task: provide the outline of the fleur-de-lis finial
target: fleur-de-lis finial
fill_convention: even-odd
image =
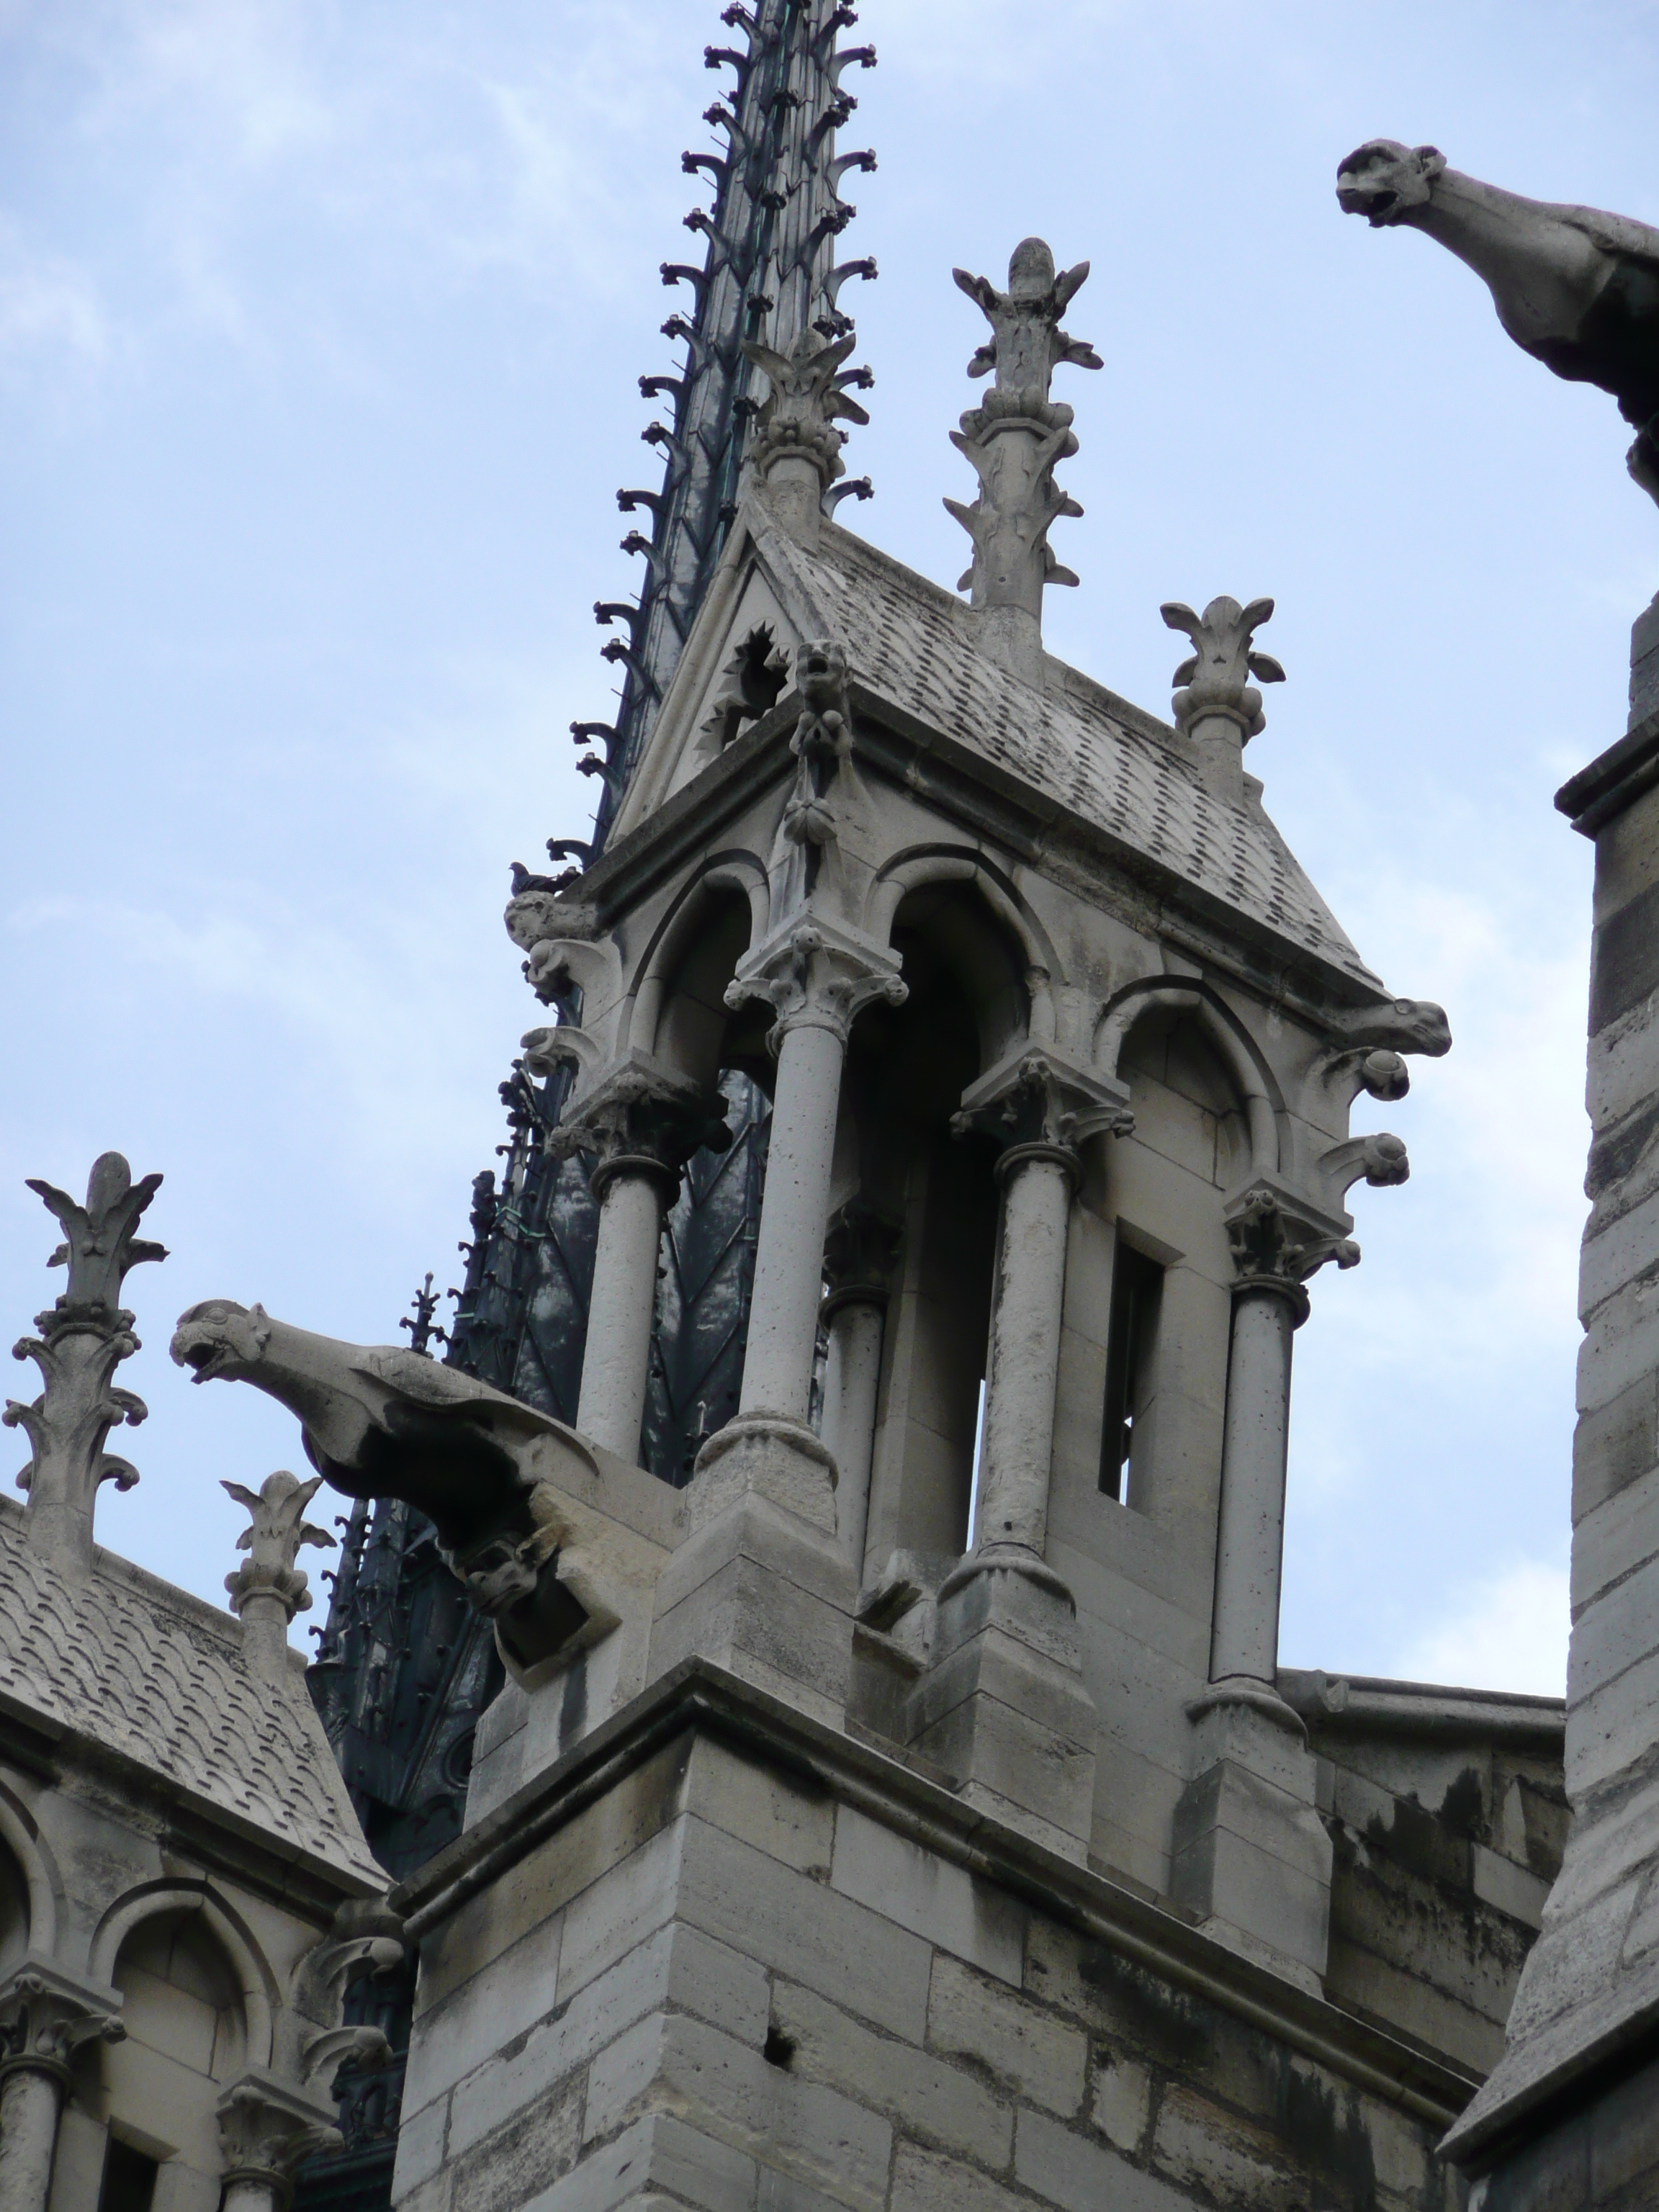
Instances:
[[[303,1482],[286,1469],[269,1474],[257,1493],[240,1483],[225,1480],[221,1486],[251,1514],[251,1524],[238,1539],[237,1548],[251,1556],[225,1581],[233,1611],[241,1614],[251,1599],[269,1595],[282,1608],[283,1628],[297,1612],[308,1610],[313,1603],[307,1575],[295,1565],[300,1549],[306,1543],[331,1548],[335,1540],[326,1530],[304,1521],[304,1510],[322,1484],[320,1474]]]
[[[1188,635],[1195,649],[1174,672],[1173,714],[1177,728],[1194,741],[1206,782],[1235,802],[1243,797],[1242,747],[1265,727],[1261,694],[1249,680],[1253,676],[1261,683],[1283,683],[1285,672],[1276,659],[1254,647],[1254,631],[1273,616],[1274,601],[1264,596],[1243,605],[1224,594],[1210,601],[1201,617],[1183,603],[1165,603],[1159,611],[1167,627]]]

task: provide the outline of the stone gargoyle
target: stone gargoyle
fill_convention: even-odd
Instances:
[[[463,1374],[403,1346],[360,1346],[308,1332],[226,1299],[197,1304],[179,1318],[171,1356],[198,1381],[245,1380],[280,1401],[300,1419],[307,1456],[333,1487],[355,1498],[399,1498],[432,1521],[441,1553],[477,1609],[493,1620],[504,1660],[519,1677],[613,1627],[618,1615],[605,1593],[568,1549],[559,1486],[585,1488],[598,1479],[598,1467],[580,1438],[558,1421]]]
[[[1336,196],[1344,211],[1365,216],[1373,228],[1408,227],[1424,231],[1473,268],[1488,284],[1502,326],[1516,343],[1565,380],[1589,382],[1613,395],[1638,435],[1627,456],[1631,475],[1659,501],[1659,231],[1641,222],[1577,205],[1540,203],[1451,170],[1438,149],[1377,139],[1358,148],[1340,166]]]

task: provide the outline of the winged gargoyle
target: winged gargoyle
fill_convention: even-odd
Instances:
[[[494,1620],[503,1654],[521,1673],[611,1626],[616,1617],[601,1591],[560,1548],[564,1522],[557,1500],[560,1480],[580,1487],[598,1478],[597,1465],[578,1437],[561,1423],[458,1371],[401,1346],[360,1346],[307,1332],[225,1299],[198,1304],[179,1318],[171,1356],[198,1380],[246,1380],[285,1405],[300,1419],[307,1455],[329,1483],[351,1498],[402,1499],[432,1520],[443,1555],[476,1607]]]

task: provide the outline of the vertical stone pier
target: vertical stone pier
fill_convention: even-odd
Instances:
[[[1573,1479],[1572,1634],[1568,1685],[1565,1780],[1574,1816],[1565,1862],[1516,1996],[1504,2058],[1446,2142],[1449,2153],[1479,2179],[1471,2212],[1515,2212],[1547,2203],[1565,2212],[1629,2212],[1659,2203],[1659,599],[1634,626],[1629,732],[1558,793],[1556,805],[1596,847],[1587,1100],[1593,1129],[1585,1191],[1592,1202],[1581,1260],[1580,1310],[1586,1334],[1580,1357]]]

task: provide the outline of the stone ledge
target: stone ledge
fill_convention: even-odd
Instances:
[[[1108,1875],[1077,1866],[870,1746],[823,1724],[703,1659],[686,1659],[395,1889],[391,1900],[416,1940],[428,1933],[668,1741],[698,1730],[796,1775],[945,1860],[991,1881],[1150,1972],[1222,2008],[1373,2094],[1439,2128],[1450,2124],[1480,2087],[1480,2079],[1242,1957],[1199,1929],[1172,1901],[1153,1901]]]

